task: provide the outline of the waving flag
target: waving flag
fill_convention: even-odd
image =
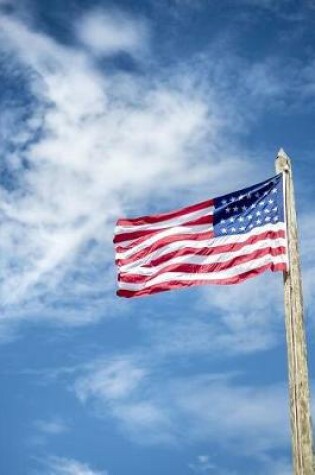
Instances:
[[[136,297],[189,286],[209,284],[236,284],[255,276],[267,270],[276,271],[287,271],[287,243],[284,207],[283,176],[280,174],[261,183],[239,191],[167,213],[128,219],[119,219],[116,226],[114,239],[118,269],[118,295],[124,297]]]

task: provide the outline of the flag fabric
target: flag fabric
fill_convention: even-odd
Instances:
[[[268,270],[275,271],[284,271],[288,269],[287,254],[287,242],[284,205],[284,175],[280,174],[263,182],[235,192],[167,213],[128,219],[119,219],[116,226],[114,240],[118,270],[118,295],[124,297],[136,297],[189,286],[209,284],[236,284]]]

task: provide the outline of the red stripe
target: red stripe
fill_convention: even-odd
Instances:
[[[171,229],[173,227],[177,227],[177,226],[173,226],[168,228],[166,225],[166,227],[162,227],[158,229],[154,229],[135,231],[119,234],[115,235],[113,242],[118,243],[125,241],[130,241],[130,240],[148,236],[151,235],[156,234],[167,229]],[[178,227],[191,226],[197,225],[212,224],[213,222],[213,215],[206,215],[190,221],[180,224]]]
[[[154,230],[150,229],[151,230],[145,230],[137,231],[115,235],[113,241],[115,243],[120,243],[124,241],[128,241],[139,238],[144,237],[148,238],[147,237],[154,234],[166,229],[158,229]]]
[[[210,207],[214,205],[214,200],[209,200],[193,205],[177,210],[170,212],[148,216],[144,216],[130,219],[120,219],[117,221],[117,225],[134,225],[134,226],[146,224],[152,224],[156,223],[181,216],[192,212],[201,210],[205,208]]]
[[[187,247],[177,251],[172,251],[151,261],[149,265],[156,265],[165,262],[176,255],[180,256],[181,255],[196,254],[205,255],[218,254],[224,252],[234,251],[240,249],[246,245],[253,244],[261,240],[268,239],[285,238],[285,230],[280,230],[278,231],[267,231],[260,234],[251,236],[243,242],[237,243],[232,243],[224,245],[211,247],[212,248],[207,247],[196,249]],[[138,260],[152,253],[156,250],[173,242],[179,241],[187,239],[194,241],[210,240],[214,238],[214,233],[202,233],[197,235],[177,235],[171,236],[155,243],[151,246],[140,251],[125,259],[117,259],[116,262],[119,266],[125,265]]]
[[[209,281],[205,280],[189,281],[170,281],[152,286],[148,288],[137,291],[133,291],[122,289],[117,291],[117,296],[129,298],[144,296],[170,290],[201,285],[228,285],[237,284],[254,277],[268,270],[273,272],[280,271],[287,271],[287,265],[283,263],[276,264],[270,263],[260,267],[235,276],[230,278],[213,280]]]
[[[201,264],[179,263],[166,266],[149,276],[138,274],[133,274],[129,272],[121,273],[118,274],[118,280],[127,283],[140,283],[145,284],[162,274],[169,272],[178,272],[194,274],[203,273],[209,273],[223,271],[233,267],[268,255],[273,256],[277,256],[286,254],[286,248],[282,246],[275,248],[268,247],[254,251],[250,253],[237,256],[227,261],[208,264]]]
[[[211,232],[207,232],[192,234],[184,234],[172,235],[162,238],[146,248],[138,251],[128,258],[124,259],[117,259],[116,263],[121,265],[130,263],[139,259],[171,243],[184,240],[199,241],[208,240],[213,239],[214,235],[213,231],[209,231]],[[134,247],[144,241],[143,239],[136,243],[138,244],[132,243],[126,247],[117,247],[115,252],[123,252],[133,248]]]

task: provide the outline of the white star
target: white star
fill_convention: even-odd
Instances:
[[[246,229],[243,225],[241,228],[240,226],[240,230],[243,231]]]
[[[222,233],[227,233],[227,229],[226,228],[222,228]]]
[[[225,209],[226,213],[229,213],[231,209],[228,207]]]
[[[231,203],[235,202],[236,200],[236,198],[235,197],[231,197]]]
[[[243,196],[242,194],[238,196],[238,200],[242,200],[244,198],[244,194]]]
[[[256,213],[256,216],[260,216],[261,214],[260,210],[259,212],[258,210]]]
[[[237,219],[241,222],[245,221],[244,220],[244,218],[245,217],[241,216]]]
[[[272,219],[268,216],[266,216],[265,218],[265,222],[266,220],[267,222],[271,220]]]
[[[232,227],[231,230],[232,232],[236,232],[236,228],[234,227]]]
[[[266,208],[264,211],[266,214],[270,213],[270,210]]]
[[[277,188],[274,188],[272,191],[272,193],[277,193]]]
[[[269,195],[268,194],[268,191],[266,191],[262,194],[265,196]]]
[[[251,220],[253,216],[252,215],[248,215],[247,218],[249,220]]]
[[[251,192],[248,192],[246,195],[247,198],[250,199],[252,194]]]
[[[260,196],[261,195],[257,192],[255,195],[256,198],[259,198]]]
[[[269,204],[273,204],[274,202],[274,200],[270,199],[268,200]]]
[[[257,206],[255,205],[257,204],[253,203],[250,208],[253,209]]]
[[[221,202],[222,205],[226,205],[227,204],[227,200],[225,199],[224,198]]]
[[[257,221],[256,219],[256,224],[261,224],[261,220],[259,218]]]
[[[234,222],[235,220],[234,216],[233,218],[232,216],[229,220],[230,222]]]
[[[246,211],[247,210],[247,206],[245,205],[243,205],[242,208],[243,211]]]
[[[225,219],[221,219],[220,223],[223,224],[227,221]]]
[[[253,228],[255,226],[251,223],[249,226],[249,228]]]
[[[233,211],[237,212],[239,208],[237,207],[239,206],[235,206],[234,208],[233,206]]]
[[[275,207],[271,210],[275,212],[278,210],[278,207]]]
[[[274,218],[273,216],[273,221],[278,221],[279,218],[276,216]]]
[[[265,202],[266,201],[261,201],[259,204],[260,206],[264,206]]]

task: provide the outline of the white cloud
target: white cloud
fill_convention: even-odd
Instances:
[[[193,463],[189,464],[189,468],[191,469],[192,473],[208,475],[212,474],[219,475],[242,475],[244,471],[240,471],[234,468],[231,469],[224,466],[224,461],[217,463],[208,455],[202,455],[197,457]],[[292,467],[290,461],[284,458],[272,457],[265,457],[260,460],[260,468],[255,467],[255,474],[260,475],[288,475],[292,473]]]
[[[46,420],[39,420],[35,422],[35,426],[38,431],[45,435],[56,435],[61,434],[68,431],[70,429],[64,421],[57,417]]]
[[[29,106],[29,117],[26,121],[15,110],[13,123],[17,124],[7,139],[16,149],[13,154],[6,150],[5,163],[15,177],[14,190],[1,189],[1,209],[2,217],[1,236],[3,313],[20,319],[41,314],[44,306],[46,317],[75,324],[96,320],[108,310],[107,294],[114,291],[113,253],[111,239],[114,221],[120,214],[133,213],[137,206],[138,213],[147,211],[147,202],[159,202],[159,209],[179,204],[190,189],[190,199],[203,198],[229,172],[230,176],[239,181],[252,172],[256,165],[246,166],[236,153],[232,156],[221,142],[221,134],[231,119],[230,115],[225,118],[211,91],[202,86],[196,87],[192,70],[171,71],[169,78],[162,74],[159,80],[117,73],[101,74],[82,50],[63,46],[44,34],[38,32],[15,19],[2,16],[0,20],[3,43],[13,53],[15,70],[25,79],[34,100]],[[67,313],[61,307],[62,301],[67,305]],[[24,145],[17,154],[17,144]]]
[[[32,435],[28,438],[27,442],[32,448],[47,445],[51,439],[51,437],[56,437],[66,433],[71,429],[69,427],[62,418],[58,417],[52,417],[48,419],[39,419],[34,421],[33,426],[35,430]]]
[[[45,475],[108,475],[108,472],[95,470],[91,468],[86,464],[73,459],[61,457],[51,457],[43,463],[44,467],[44,472],[41,472],[41,474],[45,473]]]
[[[97,9],[84,16],[77,27],[77,34],[80,41],[98,55],[111,55],[122,52],[137,56],[141,53],[145,53],[148,49],[149,35],[149,31],[146,23],[143,19],[135,18],[128,13],[117,10],[106,11]]]
[[[104,360],[92,365],[85,375],[77,379],[74,388],[75,393],[81,402],[88,403],[92,400],[97,404],[100,403],[99,409],[101,415],[104,411],[103,405],[108,408],[109,414],[133,437],[137,438],[139,432],[147,433],[148,439],[148,443],[156,442],[173,442],[173,435],[168,431],[169,425],[168,418],[163,409],[159,407],[152,400],[143,400],[139,395],[147,386],[148,368],[134,360],[131,356],[124,357]],[[157,431],[152,431],[152,427],[159,428]]]
[[[190,464],[189,467],[194,473],[201,474],[208,474],[212,472],[217,469],[216,465],[211,461],[209,456],[207,455],[199,455],[196,460],[195,462]]]
[[[233,353],[233,346],[236,352],[247,352],[268,349],[276,344],[279,331],[283,332],[283,313],[282,276],[279,272],[274,275],[268,273],[254,280],[250,280],[239,286],[232,286],[218,289],[212,288],[202,294],[202,301],[200,305],[208,304],[212,309],[216,309],[223,327],[221,336],[222,342],[226,342],[226,347]]]
[[[186,316],[174,301],[164,315],[154,316],[150,314],[140,322],[145,333],[149,350],[159,357],[183,356],[190,357],[198,355],[210,355],[218,359],[226,359],[242,354],[248,354],[260,351],[265,351],[277,345],[279,341],[279,335],[283,335],[284,327],[284,314],[282,288],[282,273],[273,274],[269,273],[248,281],[239,286],[209,286],[200,288],[190,312]]]
[[[99,363],[99,369],[95,368],[91,374],[85,378],[81,379],[76,386],[76,393],[83,402],[91,396],[113,400],[119,399],[134,390],[145,377],[146,371],[139,367],[135,367],[128,358],[124,359],[111,360]]]
[[[289,443],[287,390],[282,384],[258,387],[241,384],[228,375],[198,375],[181,377],[163,373],[163,384],[159,376],[159,370],[155,364],[138,361],[131,357],[128,364],[129,371],[126,370],[126,356],[117,372],[117,361],[103,363],[105,372],[115,371],[115,388],[121,379],[120,389],[117,394],[107,389],[107,382],[99,365],[92,367],[76,381],[74,388],[77,395],[82,402],[89,403],[93,400],[101,417],[113,417],[119,428],[129,437],[143,444],[154,443],[177,443],[188,444],[198,441],[207,441],[218,444],[233,453],[238,452],[244,456],[249,452],[252,457],[268,454],[270,450],[286,447]],[[137,376],[144,371],[147,376],[142,379]],[[124,387],[126,376],[129,383]],[[130,374],[135,376],[130,383]]]

